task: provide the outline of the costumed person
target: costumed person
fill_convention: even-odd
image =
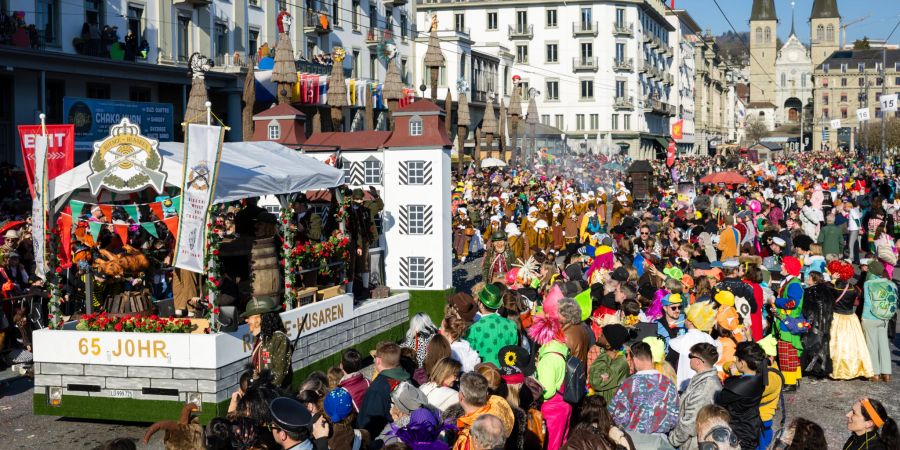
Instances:
[[[540,346],[538,353],[536,367],[536,378],[543,388],[543,402],[541,409],[547,428],[547,448],[557,449],[562,447],[567,438],[572,412],[572,406],[564,400],[562,391],[566,370],[569,350],[566,344],[566,339],[558,312],[558,296],[549,294],[543,303],[543,312],[535,316],[533,325],[528,329],[529,337]]]
[[[802,321],[802,315],[804,292],[803,284],[799,279],[802,264],[798,259],[792,256],[787,256],[782,259],[781,273],[784,277],[775,302],[776,310],[775,315],[776,322],[775,331],[778,342],[777,346],[779,367],[785,378],[785,392],[795,391],[801,378],[800,356],[803,351],[801,336],[808,330],[808,323]]]
[[[284,388],[289,388],[292,380],[292,368],[291,361],[293,350],[293,346],[289,339],[279,313],[281,309],[275,302],[273,298],[267,297],[255,297],[248,302],[246,311],[240,316],[246,320],[250,333],[255,337],[250,358],[250,363],[254,379],[259,379],[266,371],[270,374],[272,384]]]
[[[890,279],[885,268],[880,261],[876,260],[870,262],[868,266],[868,277],[863,286],[864,296],[864,301],[862,317],[862,326],[871,360],[874,375],[870,380],[875,381],[890,382],[892,370],[890,342],[888,336],[889,321],[895,316],[896,312],[898,295],[896,286]]]
[[[681,294],[666,294],[661,300],[663,315],[657,321],[657,334],[661,337],[665,344],[666,353],[666,360],[674,367],[678,367],[679,353],[671,348],[669,344],[670,340],[686,333],[684,326],[684,318],[682,314],[683,299]]]
[[[497,281],[503,282],[507,273],[512,267],[514,260],[514,255],[507,242],[507,234],[501,230],[496,230],[491,237],[491,244],[485,252],[483,257],[482,266],[482,280],[486,283],[491,283]]]
[[[520,226],[520,229],[524,237],[524,252],[523,257],[527,258],[531,256],[534,248],[538,246],[539,238],[539,232],[536,228],[538,221],[538,216],[539,210],[533,206],[528,209],[527,215]]]
[[[815,271],[808,274],[808,285],[803,299],[802,314],[810,324],[808,331],[800,337],[804,350],[801,358],[803,373],[817,379],[824,379],[832,372],[832,366],[829,345],[835,299],[833,286],[826,282],[822,273]]]
[[[475,233],[475,229],[471,221],[468,216],[468,210],[465,205],[461,205],[457,210],[457,214],[453,221],[453,247],[456,258],[462,263],[464,263],[469,253],[470,240]]]
[[[364,191],[358,187],[352,191],[351,202],[348,209],[346,229],[350,237],[351,243],[347,291],[353,293],[356,299],[366,299],[369,282],[369,245],[378,239],[377,229],[375,225],[374,218],[383,207],[383,203],[374,187],[370,187],[370,192],[376,199],[369,202],[364,202]]]
[[[835,283],[834,288],[834,300],[832,325],[830,331],[829,348],[832,365],[831,379],[846,380],[862,377],[868,378],[874,375],[860,320],[855,313],[856,304],[862,294],[859,289],[850,282],[854,275],[854,269],[852,265],[846,262],[834,260],[827,265],[827,269]]]
[[[598,356],[589,366],[588,376],[589,384],[594,393],[601,396],[608,402],[612,399],[618,388],[629,373],[629,369],[624,346],[629,338],[629,333],[627,328],[620,324],[610,324],[602,327],[597,340],[597,346],[601,348]]]
[[[515,260],[519,260],[524,259],[525,251],[525,242],[517,225],[511,222],[507,224],[504,231],[506,232],[507,236],[508,246]]]
[[[846,414],[847,420],[847,428],[852,434],[842,448],[846,450],[892,450],[900,448],[900,435],[896,421],[888,415],[887,410],[881,402],[870,398],[863,398],[852,406],[850,411]]]

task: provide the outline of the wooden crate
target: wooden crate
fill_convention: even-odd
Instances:
[[[345,289],[343,285],[339,285],[326,288],[319,289],[316,294],[316,301],[320,301],[328,299],[345,293]]]
[[[316,301],[317,293],[317,288],[313,287],[301,289],[297,294],[296,307],[307,305],[312,303]]]

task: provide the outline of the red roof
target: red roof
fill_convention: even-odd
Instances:
[[[309,137],[304,144],[299,145],[304,151],[311,152],[324,151],[333,152],[335,148],[321,148],[309,147],[310,145],[336,147],[338,146],[343,150],[376,150],[382,148],[391,135],[391,131],[370,131],[345,132],[323,132],[314,134]]]
[[[444,112],[444,110],[434,103],[428,100],[420,99],[416,101],[409,104],[402,108],[398,109],[397,113],[398,112]]]
[[[285,103],[282,103],[270,108],[266,110],[254,115],[254,118],[258,117],[261,118],[268,117],[291,116],[296,116],[305,117],[304,113],[296,109],[290,105]]]

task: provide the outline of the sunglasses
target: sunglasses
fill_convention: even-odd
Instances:
[[[689,359],[696,359],[701,360],[702,358],[698,357],[700,356],[694,355],[689,355]]]
[[[682,307],[679,305],[671,305],[667,307],[673,310],[681,310]]]
[[[649,235],[649,232],[640,232],[640,235]]]

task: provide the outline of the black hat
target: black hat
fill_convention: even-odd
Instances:
[[[501,367],[506,366],[515,366],[526,376],[530,376],[534,374],[535,370],[535,362],[527,350],[519,346],[513,345],[508,345],[500,349],[498,353],[499,362]]]
[[[611,349],[616,350],[621,349],[624,344],[628,341],[629,335],[628,330],[622,324],[610,324],[602,327],[602,334],[609,344]]]
[[[643,297],[649,300],[653,300],[654,299],[657,288],[652,285],[652,283],[647,282],[642,284],[638,287],[638,293]]]
[[[629,277],[628,270],[623,267],[618,267],[612,272],[611,277],[614,280],[621,282],[627,282]]]
[[[298,432],[305,428],[310,426],[312,422],[312,417],[308,410],[302,403],[295,399],[287,397],[278,397],[271,401],[269,408],[272,419],[272,424],[286,431],[293,432]]]

